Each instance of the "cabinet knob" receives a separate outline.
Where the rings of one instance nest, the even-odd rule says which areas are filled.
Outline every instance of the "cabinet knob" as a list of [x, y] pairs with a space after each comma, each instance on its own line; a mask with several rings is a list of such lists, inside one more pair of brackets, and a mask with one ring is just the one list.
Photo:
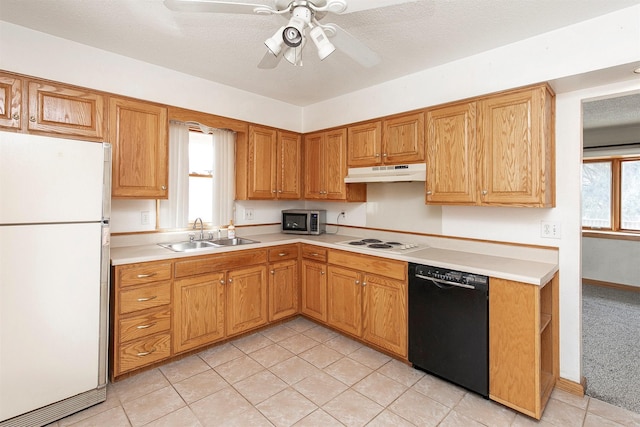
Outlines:
[[223, 285], [225, 284], [225, 280], [223, 279], [219, 281], [221, 282], [220, 283]]
[[357, 280], [355, 282], [356, 285], [360, 284], [360, 282], [361, 281]]
[[375, 157], [380, 157], [380, 155], [381, 154], [377, 153], [376, 152]]
[[278, 193], [282, 193], [282, 190], [278, 190]]
[[162, 185], [161, 188], [164, 192], [167, 188], [165, 185]]
[[430, 191], [426, 191], [426, 195], [432, 195], [432, 191], [428, 190]]
[[20, 117], [18, 113], [14, 113], [12, 117], [13, 120], [19, 120]]
[[488, 193], [488, 191], [486, 190], [482, 190], [482, 195], [487, 195]]
[[30, 116], [29, 121], [32, 122], [36, 122], [36, 120], [35, 116]]
[[384, 152], [383, 157], [387, 157], [387, 153], [385, 153]]
[[362, 285], [363, 287], [366, 286], [367, 283], [366, 282], [362, 282]]
[[275, 270], [271, 270], [270, 272], [273, 276], [275, 274]]
[[275, 193], [276, 193], [276, 190], [273, 190], [270, 192]]
[[228, 281], [228, 283], [232, 283], [233, 279], [229, 278]]
[[321, 271], [321, 275], [324, 275], [326, 273], [323, 271]]

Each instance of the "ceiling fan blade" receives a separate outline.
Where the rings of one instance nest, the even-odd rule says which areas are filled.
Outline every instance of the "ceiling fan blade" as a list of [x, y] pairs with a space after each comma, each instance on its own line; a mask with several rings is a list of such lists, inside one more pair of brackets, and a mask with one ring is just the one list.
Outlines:
[[335, 33], [335, 34], [331, 40], [335, 47], [353, 59], [364, 67], [369, 68], [374, 66], [381, 62], [381, 59], [378, 54], [373, 51], [345, 30], [333, 23], [329, 24], [323, 25], [323, 29], [328, 27], [329, 31], [328, 34]]
[[268, 49], [267, 51], [258, 65], [258, 68], [263, 69], [271, 69], [276, 68], [283, 56], [282, 52], [278, 55], [273, 55]]
[[243, 14], [270, 14], [276, 11], [269, 6], [257, 4], [231, 2], [225, 1], [203, 0], [164, 0], [165, 6], [171, 10], [182, 12], [199, 12], [220, 13]]
[[367, 10], [380, 8], [406, 3], [414, 3], [418, 0], [347, 0], [348, 4], [346, 10], [341, 14], [345, 14], [352, 13]]

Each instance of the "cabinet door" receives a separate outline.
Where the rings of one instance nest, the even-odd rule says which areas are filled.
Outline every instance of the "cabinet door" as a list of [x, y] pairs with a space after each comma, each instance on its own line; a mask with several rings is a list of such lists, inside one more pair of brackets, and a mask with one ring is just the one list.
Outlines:
[[276, 155], [277, 131], [273, 129], [254, 126], [249, 126], [249, 185], [248, 194], [249, 198], [258, 199], [272, 199], [276, 198]]
[[382, 126], [380, 121], [376, 121], [355, 126], [348, 127], [348, 148], [347, 161], [349, 167], [355, 167], [374, 166], [380, 164], [382, 160], [381, 156], [382, 150]]
[[327, 322], [327, 286], [326, 265], [319, 263], [306, 260], [302, 260], [301, 266], [301, 312], [306, 315], [322, 322]]
[[489, 392], [491, 399], [496, 400], [531, 416], [536, 416], [536, 411], [540, 396], [539, 386], [540, 364], [540, 343], [539, 294], [537, 285], [513, 282], [501, 279], [491, 278], [491, 285], [489, 291], [489, 352], [490, 356], [489, 377]]
[[324, 188], [324, 195], [326, 199], [337, 200], [345, 200], [347, 196], [346, 187], [344, 180], [347, 174], [346, 145], [346, 141], [347, 133], [345, 128], [333, 131], [327, 132], [326, 136], [324, 152], [324, 164], [325, 170], [324, 177], [325, 181]]
[[383, 142], [382, 161], [386, 164], [411, 163], [423, 162], [425, 158], [424, 117], [424, 112], [406, 115], [384, 120], [383, 125]]
[[305, 199], [319, 199], [324, 197], [324, 183], [325, 177], [324, 160], [324, 142], [325, 138], [323, 133], [305, 135], [304, 145], [304, 195]]
[[174, 348], [174, 354], [208, 344], [224, 337], [224, 289], [225, 277], [224, 273], [216, 273], [197, 277], [178, 280], [174, 281], [174, 307], [173, 326], [174, 338], [173, 342]]
[[292, 133], [278, 132], [278, 148], [277, 153], [278, 159], [277, 174], [277, 187], [278, 191], [277, 196], [280, 199], [300, 199], [302, 194], [302, 163], [302, 148], [300, 135]]
[[392, 352], [403, 358], [407, 357], [407, 284], [403, 282], [372, 275], [365, 275], [363, 286], [363, 339]]
[[362, 328], [362, 306], [361, 302], [362, 284], [362, 280], [360, 274], [354, 271], [333, 266], [328, 266], [327, 293], [327, 320], [328, 324], [339, 329], [356, 336], [361, 336]]
[[234, 335], [262, 325], [266, 324], [268, 320], [268, 310], [266, 270], [265, 265], [247, 268], [228, 271], [226, 289], [226, 315], [227, 335]]
[[452, 105], [446, 107], [430, 110], [427, 115], [427, 161], [426, 202], [441, 204], [476, 204], [477, 200], [476, 123], [476, 104], [472, 102]]
[[545, 206], [545, 180], [552, 179], [546, 175], [549, 167], [544, 160], [546, 156], [543, 140], [553, 137], [542, 130], [545, 124], [544, 99], [544, 89], [532, 89], [486, 98], [478, 103], [479, 143], [481, 150], [482, 173], [480, 183], [482, 204]]
[[168, 171], [168, 163], [167, 108], [138, 101], [116, 98], [110, 98], [110, 141], [112, 145], [112, 196], [121, 198], [164, 199], [168, 197], [167, 187]]
[[274, 321], [298, 313], [298, 260], [290, 260], [278, 263], [275, 263], [270, 266], [269, 285], [269, 321]]
[[55, 133], [97, 141], [104, 141], [106, 137], [106, 128], [105, 117], [106, 99], [103, 95], [78, 88], [29, 80], [28, 85], [29, 97], [28, 130]]
[[22, 79], [8, 74], [0, 74], [0, 127], [14, 129], [21, 129], [22, 94]]

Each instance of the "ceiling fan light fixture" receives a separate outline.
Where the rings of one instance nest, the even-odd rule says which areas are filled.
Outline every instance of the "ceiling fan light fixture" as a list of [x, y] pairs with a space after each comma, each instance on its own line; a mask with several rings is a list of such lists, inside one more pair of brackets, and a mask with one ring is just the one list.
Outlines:
[[335, 51], [335, 47], [329, 40], [321, 26], [317, 26], [310, 29], [309, 35], [313, 41], [317, 49], [318, 55], [321, 61], [323, 60]]
[[302, 54], [304, 47], [306, 44], [306, 39], [303, 35], [302, 41], [300, 46], [296, 47], [291, 47], [286, 50], [284, 54], [284, 58], [290, 63], [295, 66], [302, 66]]
[[264, 43], [270, 52], [275, 56], [276, 56], [281, 52], [284, 41], [283, 38], [284, 25], [271, 37], [267, 38]]
[[311, 22], [312, 16], [311, 10], [305, 6], [298, 6], [293, 10], [292, 15], [287, 26], [284, 29], [282, 33], [282, 37], [286, 45], [293, 48], [299, 46], [303, 43], [305, 27]]

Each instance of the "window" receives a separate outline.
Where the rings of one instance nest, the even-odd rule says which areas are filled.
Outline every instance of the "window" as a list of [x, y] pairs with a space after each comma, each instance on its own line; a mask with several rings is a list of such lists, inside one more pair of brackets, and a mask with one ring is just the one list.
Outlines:
[[593, 229], [640, 232], [640, 158], [628, 158], [585, 159], [583, 163], [582, 186], [582, 228]]
[[193, 223], [198, 216], [206, 223], [212, 223], [213, 203], [213, 144], [213, 136], [199, 132], [189, 131], [189, 202], [188, 217], [189, 223]]

